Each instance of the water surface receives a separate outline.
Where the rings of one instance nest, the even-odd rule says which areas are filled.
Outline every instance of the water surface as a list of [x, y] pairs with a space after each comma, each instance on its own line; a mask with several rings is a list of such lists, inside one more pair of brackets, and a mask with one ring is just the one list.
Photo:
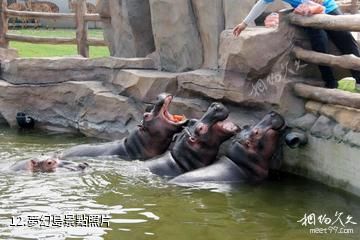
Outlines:
[[[235, 185], [205, 185], [184, 187], [171, 185], [164, 180], [152, 175], [138, 162], [130, 162], [113, 159], [74, 159], [74, 161], [86, 161], [93, 167], [85, 173], [75, 173], [63, 172], [44, 174], [14, 173], [7, 171], [8, 167], [16, 161], [45, 153], [58, 151], [76, 144], [93, 141], [82, 137], [34, 132], [21, 132], [0, 127], [0, 212], [0, 239], [149, 239], [202, 240], [219, 239], [223, 240], [242, 239], [285, 239], [297, 240], [310, 239], [360, 239], [359, 225], [347, 224], [343, 229], [353, 229], [353, 233], [310, 234], [310, 228], [342, 227], [339, 221], [333, 225], [320, 224], [318, 219], [313, 226], [302, 226], [302, 222], [297, 222], [307, 215], [314, 213], [317, 218], [330, 219], [334, 222], [336, 212], [342, 213], [340, 220], [345, 223], [349, 215], [352, 222], [360, 223], [360, 199], [351, 195], [302, 178], [282, 176], [280, 180], [268, 182], [259, 186]], [[29, 219], [64, 218], [70, 219], [76, 215], [86, 217], [103, 217], [103, 223], [101, 227], [83, 225], [57, 227], [53, 224], [48, 226], [42, 225], [29, 226]], [[28, 226], [10, 226], [16, 224], [20, 218]]]

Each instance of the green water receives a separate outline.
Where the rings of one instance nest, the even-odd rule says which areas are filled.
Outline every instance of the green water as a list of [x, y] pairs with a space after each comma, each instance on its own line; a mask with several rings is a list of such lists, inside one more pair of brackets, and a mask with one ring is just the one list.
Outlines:
[[[167, 184], [166, 181], [152, 175], [138, 162], [129, 162], [112, 159], [85, 159], [93, 168], [86, 173], [68, 173], [62, 172], [46, 174], [12, 173], [6, 170], [14, 162], [44, 153], [58, 151], [76, 144], [91, 141], [85, 138], [68, 135], [37, 133], [22, 133], [4, 128], [0, 128], [0, 213], [0, 239], [178, 239], [191, 240], [228, 239], [289, 239], [293, 240], [314, 239], [360, 239], [359, 225], [347, 224], [344, 229], [353, 229], [353, 233], [310, 234], [310, 227], [302, 226], [299, 220], [306, 214], [315, 213], [317, 217], [325, 214], [334, 221], [336, 212], [343, 212], [342, 219], [344, 223], [348, 215], [353, 216], [352, 221], [360, 224], [360, 199], [349, 194], [329, 188], [320, 184], [300, 178], [284, 176], [279, 180], [268, 182], [259, 186], [235, 185], [204, 185], [183, 187]], [[73, 214], [88, 216], [105, 216], [104, 224], [100, 227], [80, 227], [32, 226], [10, 226], [13, 219], [36, 216], [69, 217]], [[315, 227], [330, 227], [316, 222]], [[74, 159], [74, 161], [84, 161], [84, 159]], [[338, 222], [334, 226], [343, 227]], [[110, 216], [110, 221], [105, 217]]]

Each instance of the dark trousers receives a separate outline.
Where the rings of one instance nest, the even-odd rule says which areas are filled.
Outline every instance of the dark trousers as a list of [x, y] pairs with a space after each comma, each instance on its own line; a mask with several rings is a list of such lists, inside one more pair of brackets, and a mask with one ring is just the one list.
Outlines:
[[[312, 49], [317, 52], [328, 53], [328, 38], [330, 38], [335, 45], [341, 52], [343, 54], [353, 54], [356, 56], [360, 57], [360, 52], [358, 44], [352, 35], [349, 31], [340, 31], [326, 30], [310, 28], [305, 28], [308, 35], [310, 39], [312, 45]], [[335, 78], [331, 67], [319, 65], [319, 69], [321, 73], [322, 77], [326, 84], [326, 88], [336, 88], [338, 85], [337, 81]], [[351, 70], [352, 75], [356, 80], [359, 85], [360, 82], [360, 71]], [[328, 14], [332, 15], [340, 15], [342, 14], [339, 9], [336, 9]]]

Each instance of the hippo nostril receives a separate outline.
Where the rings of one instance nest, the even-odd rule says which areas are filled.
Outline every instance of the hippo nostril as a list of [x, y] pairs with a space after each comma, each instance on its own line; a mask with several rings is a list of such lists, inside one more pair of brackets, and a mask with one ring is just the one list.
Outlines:
[[193, 137], [189, 137], [189, 140], [193, 143], [197, 140]]
[[79, 168], [83, 170], [87, 168], [88, 166], [89, 168], [89, 164], [85, 163], [80, 163], [79, 166]]

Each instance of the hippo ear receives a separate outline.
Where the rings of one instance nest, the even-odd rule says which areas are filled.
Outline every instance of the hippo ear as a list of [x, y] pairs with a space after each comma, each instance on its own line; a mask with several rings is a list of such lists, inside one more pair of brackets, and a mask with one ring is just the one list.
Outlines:
[[182, 133], [180, 132], [181, 133], [174, 134], [172, 138], [172, 142], [176, 142], [178, 138]]
[[198, 121], [198, 119], [189, 119], [186, 124], [185, 126], [190, 127], [195, 125]]
[[242, 130], [249, 129], [252, 127], [249, 125], [245, 125], [241, 127]]
[[153, 110], [154, 106], [154, 104], [150, 104], [146, 106], [145, 111], [146, 112], [151, 112]]
[[36, 167], [38, 165], [38, 161], [37, 161], [33, 159], [32, 160], [31, 158], [30, 163], [32, 167]]

